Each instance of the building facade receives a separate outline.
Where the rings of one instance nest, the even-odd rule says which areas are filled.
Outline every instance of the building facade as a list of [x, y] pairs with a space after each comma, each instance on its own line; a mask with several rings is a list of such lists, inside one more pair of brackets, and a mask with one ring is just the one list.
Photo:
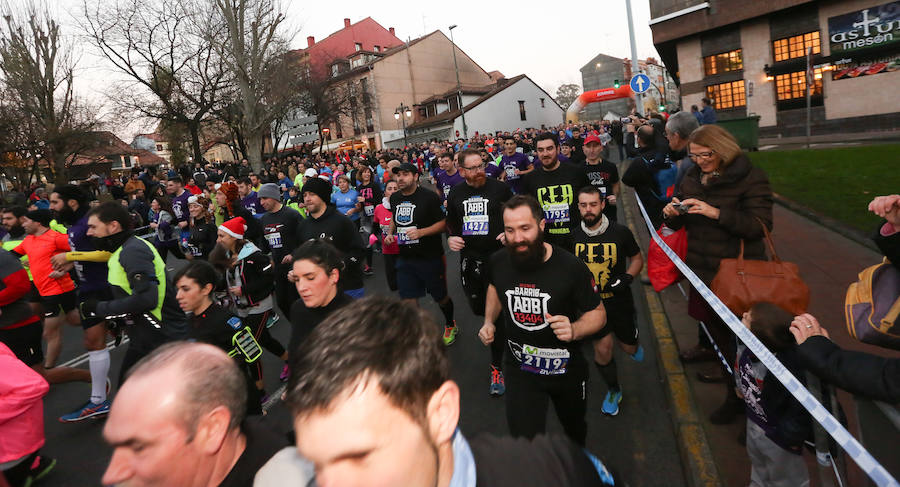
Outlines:
[[676, 74], [683, 106], [700, 105], [701, 98], [706, 97], [712, 101], [720, 120], [759, 115], [760, 136], [785, 137], [806, 135], [807, 97], [809, 92], [811, 135], [872, 131], [900, 130], [900, 105], [896, 95], [900, 86], [900, 1], [870, 0], [826, 0], [816, 1], [784, 0], [769, 2], [735, 2], [728, 0], [651, 0], [651, 27], [656, 48], [669, 71]]
[[[581, 68], [582, 84], [584, 91], [589, 91], [613, 87], [616, 80], [622, 83], [627, 83], [626, 72], [626, 65], [623, 59], [603, 54], [599, 54]], [[634, 104], [632, 99], [619, 99], [588, 104], [580, 116], [581, 120], [601, 120], [610, 113], [614, 116], [623, 117], [630, 113]]]

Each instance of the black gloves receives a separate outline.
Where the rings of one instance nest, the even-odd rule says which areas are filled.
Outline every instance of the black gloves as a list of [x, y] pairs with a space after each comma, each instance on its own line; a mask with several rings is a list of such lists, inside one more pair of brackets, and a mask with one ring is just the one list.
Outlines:
[[629, 274], [625, 273], [614, 277], [611, 279], [606, 289], [614, 293], [619, 292], [623, 290], [629, 289], [634, 277]]

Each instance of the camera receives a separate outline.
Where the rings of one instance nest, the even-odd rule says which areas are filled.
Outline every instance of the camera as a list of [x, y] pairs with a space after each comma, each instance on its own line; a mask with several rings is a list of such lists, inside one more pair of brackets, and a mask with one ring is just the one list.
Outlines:
[[673, 202], [673, 207], [681, 214], [686, 214], [688, 211], [693, 205], [688, 205], [681, 203], [674, 204]]
[[621, 120], [622, 123], [628, 124], [632, 122], [632, 121], [631, 117], [622, 117]]

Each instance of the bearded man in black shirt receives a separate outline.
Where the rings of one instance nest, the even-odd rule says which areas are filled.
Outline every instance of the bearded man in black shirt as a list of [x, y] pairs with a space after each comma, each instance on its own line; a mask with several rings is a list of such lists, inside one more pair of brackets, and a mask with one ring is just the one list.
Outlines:
[[479, 332], [479, 337], [486, 346], [495, 340], [497, 318], [503, 310], [508, 352], [504, 358], [507, 422], [512, 435], [531, 438], [545, 432], [548, 403], [552, 401], [559, 420], [568, 436], [579, 445], [585, 445], [587, 427], [585, 419], [588, 367], [578, 341], [599, 331], [605, 324], [606, 314], [594, 280], [585, 265], [572, 254], [555, 245], [544, 242], [542, 236], [545, 224], [541, 207], [531, 196], [516, 195], [505, 204], [503, 213], [506, 248], [492, 255], [490, 282], [487, 293], [484, 324]]

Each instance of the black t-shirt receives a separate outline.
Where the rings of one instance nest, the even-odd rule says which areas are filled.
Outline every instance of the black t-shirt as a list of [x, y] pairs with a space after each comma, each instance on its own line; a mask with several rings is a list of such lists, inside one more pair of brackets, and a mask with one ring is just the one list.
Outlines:
[[283, 258], [293, 252], [299, 244], [297, 240], [297, 229], [303, 219], [299, 213], [283, 204], [281, 209], [276, 212], [265, 212], [259, 220], [263, 227], [264, 249], [271, 252], [274, 264], [279, 267]]
[[[602, 195], [607, 196], [614, 194], [613, 189], [614, 185], [619, 182], [619, 177], [617, 168], [613, 163], [602, 159], [599, 164], [594, 165], [588, 164], [583, 165], [584, 170], [589, 182], [600, 190]], [[614, 221], [616, 220], [616, 206], [607, 203], [604, 209], [604, 214], [609, 218]]]
[[310, 216], [302, 221], [297, 230], [297, 238], [298, 246], [310, 239], [323, 239], [327, 240], [343, 253], [345, 268], [341, 274], [340, 281], [343, 290], [350, 290], [362, 288], [363, 284], [361, 261], [365, 249], [360, 235], [355, 225], [348, 217], [337, 212], [333, 206], [329, 205], [323, 214], [316, 218]]
[[205, 222], [196, 222], [190, 228], [189, 238], [187, 242], [188, 250], [192, 257], [197, 258], [204, 259], [208, 258], [209, 254], [216, 245], [217, 235], [217, 228], [213, 223]]
[[188, 338], [196, 341], [213, 345], [219, 348], [227, 353], [233, 350], [232, 338], [236, 331], [227, 322], [235, 316], [230, 311], [219, 305], [214, 303], [202, 313], [189, 316], [189, 322], [190, 326], [188, 332]]
[[465, 242], [463, 253], [470, 255], [476, 254], [485, 255], [500, 249], [502, 245], [496, 238], [503, 230], [502, 205], [513, 196], [508, 184], [495, 179], [486, 178], [485, 184], [479, 188], [474, 188], [467, 183], [459, 184], [451, 188], [447, 201], [447, 225], [451, 236], [461, 236]]
[[579, 189], [590, 184], [584, 171], [581, 167], [570, 163], [560, 162], [558, 168], [552, 171], [546, 171], [541, 164], [536, 164], [535, 170], [525, 176], [523, 183], [524, 193], [533, 195], [541, 205], [544, 211], [545, 227], [545, 239], [549, 242], [562, 245], [568, 252], [568, 246], [571, 229], [578, 221], [577, 201], [575, 195]]
[[274, 431], [262, 419], [253, 418], [244, 420], [240, 428], [246, 437], [246, 445], [244, 451], [223, 481], [219, 485], [219, 487], [244, 487], [253, 485], [254, 478], [259, 470], [279, 451], [289, 445], [285, 436]]
[[363, 197], [364, 199], [362, 206], [363, 215], [367, 217], [373, 217], [375, 205], [376, 206], [381, 203], [383, 196], [379, 185], [373, 181], [367, 185], [360, 183], [357, 189], [359, 196]]
[[434, 234], [410, 241], [406, 236], [406, 231], [410, 229], [423, 229], [433, 225], [446, 218], [440, 197], [434, 192], [418, 187], [409, 197], [398, 190], [391, 196], [390, 203], [396, 229], [396, 237], [399, 244], [399, 257], [408, 258], [433, 259], [443, 255], [443, 247], [440, 234]]
[[573, 229], [573, 244], [574, 255], [582, 260], [590, 271], [601, 292], [601, 297], [606, 298], [612, 297], [612, 293], [604, 292], [611, 279], [626, 272], [626, 259], [639, 253], [640, 249], [630, 229], [614, 222], [610, 222], [605, 232], [593, 237], [587, 235], [580, 225]]
[[353, 299], [339, 290], [334, 299], [324, 307], [308, 308], [304, 303], [302, 299], [297, 299], [292, 305], [290, 311], [291, 332], [288, 349], [292, 355], [310, 333], [323, 321], [331, 314], [344, 306], [353, 302]]
[[583, 263], [573, 255], [556, 246], [552, 246], [552, 252], [549, 258], [533, 271], [516, 268], [508, 249], [499, 250], [491, 257], [490, 282], [496, 289], [503, 310], [508, 342], [507, 359], [514, 366], [520, 366], [527, 371], [542, 375], [559, 375], [571, 373], [587, 374], [586, 363], [582, 354], [580, 342], [562, 342], [557, 338], [544, 315], [566, 315], [573, 323], [585, 312], [593, 310], [602, 303], [591, 274]]

